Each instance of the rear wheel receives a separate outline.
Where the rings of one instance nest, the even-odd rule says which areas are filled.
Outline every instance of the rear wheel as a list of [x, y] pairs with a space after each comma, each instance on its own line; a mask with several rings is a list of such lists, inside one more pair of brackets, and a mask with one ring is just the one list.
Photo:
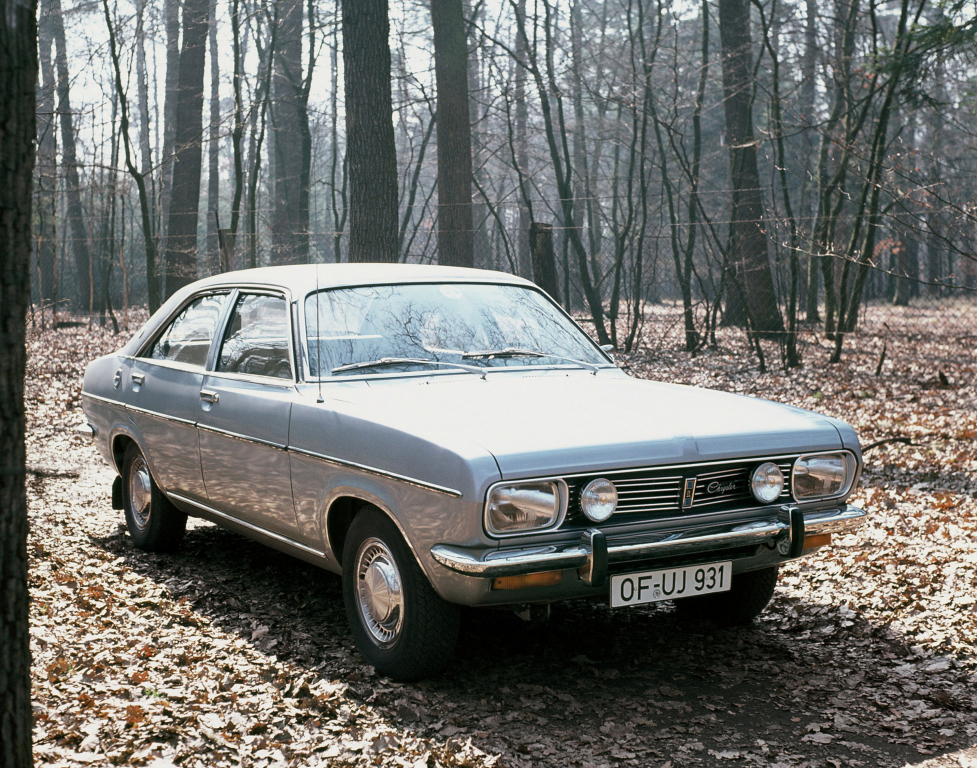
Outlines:
[[675, 604], [677, 612], [684, 617], [710, 621], [720, 626], [737, 626], [750, 624], [764, 609], [773, 597], [780, 567], [774, 566], [768, 568], [740, 573], [733, 576], [730, 591], [676, 600]]
[[139, 548], [151, 552], [173, 552], [180, 546], [186, 527], [187, 515], [181, 512], [166, 498], [153, 479], [146, 460], [136, 444], [131, 442], [125, 453], [122, 473], [123, 506], [127, 527], [134, 544]]
[[445, 601], [434, 591], [394, 523], [376, 508], [368, 508], [355, 517], [346, 538], [343, 556], [343, 591], [347, 616], [356, 645], [365, 658], [379, 673], [400, 681], [409, 681], [432, 676], [443, 670], [451, 656], [457, 639], [459, 623], [459, 607]]

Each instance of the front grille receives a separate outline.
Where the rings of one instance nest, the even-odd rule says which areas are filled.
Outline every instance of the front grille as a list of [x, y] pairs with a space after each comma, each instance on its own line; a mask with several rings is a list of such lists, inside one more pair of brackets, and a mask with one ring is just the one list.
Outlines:
[[[564, 527], [585, 527], [593, 525], [583, 514], [579, 502], [581, 490], [592, 480], [602, 476], [617, 486], [619, 499], [617, 510], [607, 524], [652, 520], [704, 513], [733, 511], [743, 508], [758, 506], [750, 490], [750, 475], [755, 467], [768, 459], [739, 460], [699, 465], [633, 469], [566, 478], [569, 492], [567, 519]], [[785, 485], [780, 500], [791, 499], [791, 473], [794, 457], [775, 459], [785, 478]], [[693, 477], [696, 481], [692, 507], [683, 509], [682, 502], [686, 481]]]

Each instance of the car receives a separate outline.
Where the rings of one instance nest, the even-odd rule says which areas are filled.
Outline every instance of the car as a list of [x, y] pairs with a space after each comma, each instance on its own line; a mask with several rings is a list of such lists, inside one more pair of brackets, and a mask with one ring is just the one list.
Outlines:
[[88, 364], [82, 392], [86, 432], [118, 475], [112, 489], [113, 507], [123, 510], [133, 544], [146, 551], [167, 552], [179, 547], [189, 515], [205, 519], [341, 575], [346, 613], [355, 644], [377, 672], [403, 681], [436, 675], [455, 649], [461, 606], [508, 608], [528, 617], [546, 615], [552, 603], [576, 598], [601, 600], [617, 609], [670, 600], [681, 613], [725, 624], [750, 623], [772, 598], [780, 564], [805, 555], [862, 524], [865, 512], [845, 502], [858, 483], [862, 462], [858, 437], [847, 423], [802, 409], [729, 393], [632, 378], [557, 303], [526, 279], [498, 272], [426, 265], [336, 264], [268, 267], [211, 276], [177, 291], [121, 350]]

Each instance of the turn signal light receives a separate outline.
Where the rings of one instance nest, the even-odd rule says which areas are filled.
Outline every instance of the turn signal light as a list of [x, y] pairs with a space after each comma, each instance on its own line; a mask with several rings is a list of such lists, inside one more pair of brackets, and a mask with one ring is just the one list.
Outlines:
[[562, 571], [556, 570], [545, 572], [521, 575], [498, 577], [493, 579], [492, 590], [508, 590], [551, 586], [559, 584], [562, 579]]
[[815, 549], [822, 547], [831, 543], [831, 534], [817, 534], [805, 536], [804, 541], [803, 552], [806, 553]]

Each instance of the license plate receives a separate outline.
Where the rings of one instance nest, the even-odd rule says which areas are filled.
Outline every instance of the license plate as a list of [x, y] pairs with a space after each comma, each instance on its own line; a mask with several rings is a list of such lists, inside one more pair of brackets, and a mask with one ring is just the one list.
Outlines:
[[611, 576], [611, 607], [625, 607], [655, 602], [718, 592], [729, 591], [731, 584], [731, 562], [708, 564]]

